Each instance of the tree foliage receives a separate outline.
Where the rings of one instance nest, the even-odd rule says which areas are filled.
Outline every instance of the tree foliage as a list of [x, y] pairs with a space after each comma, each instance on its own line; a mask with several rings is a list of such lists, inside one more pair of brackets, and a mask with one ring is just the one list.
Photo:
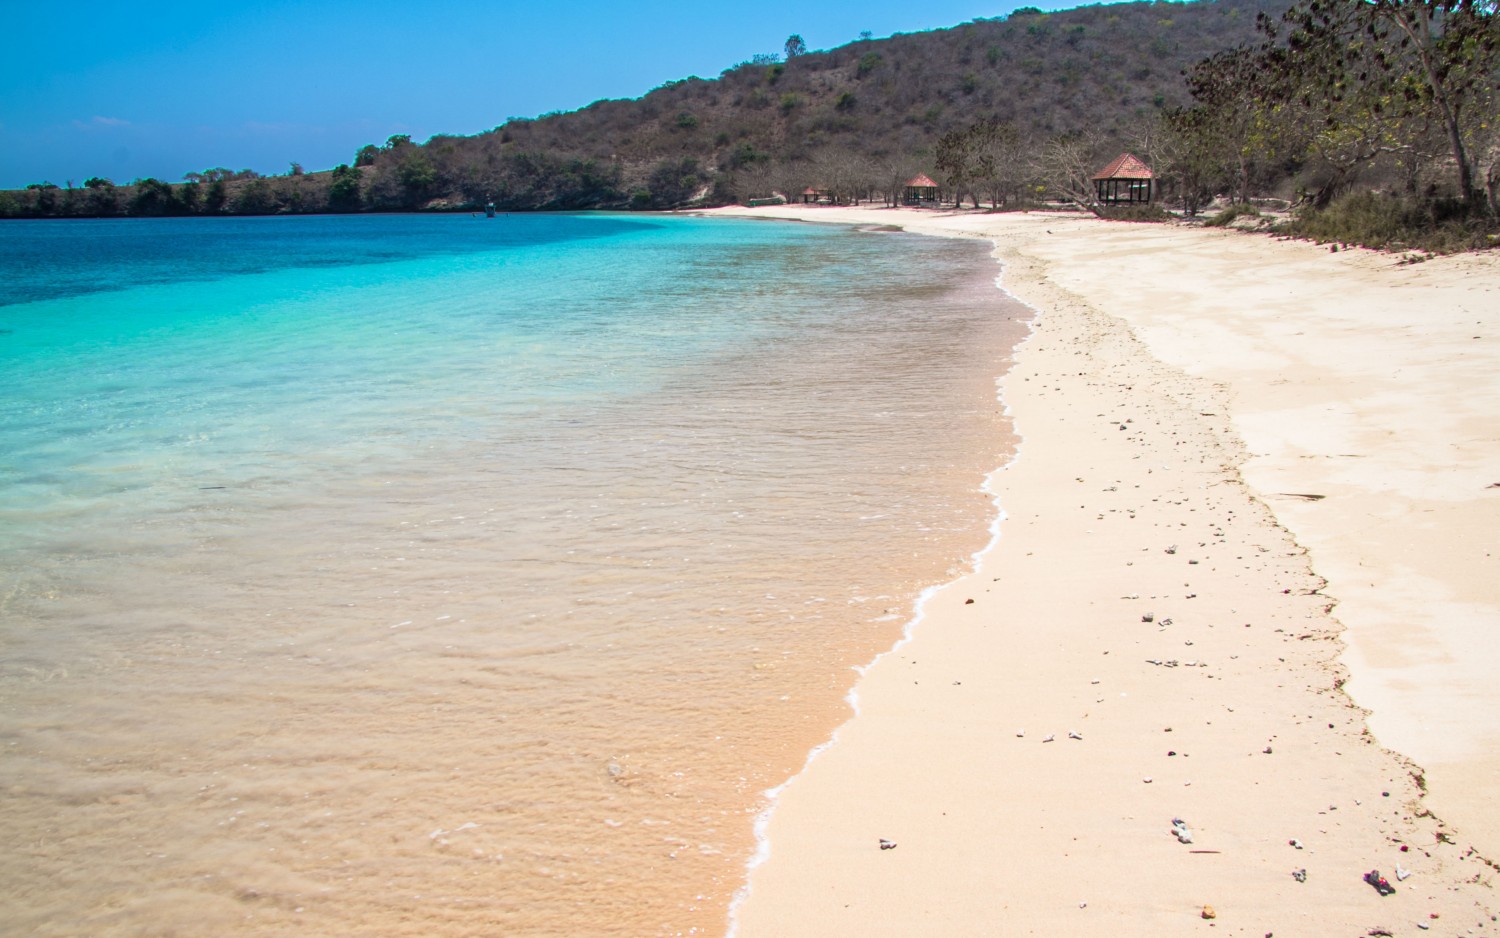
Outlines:
[[1374, 167], [1401, 175], [1411, 189], [1447, 165], [1449, 192], [1471, 212], [1500, 213], [1495, 191], [1500, 165], [1495, 126], [1500, 107], [1500, 21], [1495, 0], [1299, 0], [1277, 20], [1261, 17], [1262, 43], [1212, 56], [1190, 71], [1188, 85], [1196, 104], [1169, 113], [1168, 128], [1177, 137], [1184, 175], [1194, 178], [1233, 174], [1236, 196], [1247, 199], [1256, 174], [1301, 172], [1313, 188], [1312, 205], [1325, 207]]
[[344, 212], [357, 210], [360, 206], [361, 197], [360, 188], [360, 171], [346, 164], [341, 164], [333, 170], [327, 197], [329, 211]]

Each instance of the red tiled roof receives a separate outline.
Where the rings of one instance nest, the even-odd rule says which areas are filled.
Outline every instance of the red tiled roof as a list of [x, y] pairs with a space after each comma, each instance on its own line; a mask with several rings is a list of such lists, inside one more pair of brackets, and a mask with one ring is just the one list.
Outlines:
[[1092, 180], [1123, 179], [1154, 179], [1154, 174], [1150, 168], [1135, 156], [1129, 153], [1123, 153], [1102, 170], [1093, 176]]
[[925, 174], [920, 174], [905, 182], [905, 187], [934, 188], [938, 188], [938, 185]]
[[819, 191], [812, 187], [808, 187], [802, 191], [801, 195], [820, 195]]

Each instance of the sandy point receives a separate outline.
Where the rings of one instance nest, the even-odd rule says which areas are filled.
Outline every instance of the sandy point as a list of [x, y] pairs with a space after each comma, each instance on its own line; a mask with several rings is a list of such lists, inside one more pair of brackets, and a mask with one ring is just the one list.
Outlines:
[[777, 798], [766, 829], [767, 858], [753, 869], [731, 925], [737, 936], [1084, 933], [1155, 936], [1211, 928], [1243, 935], [1500, 934], [1500, 681], [1500, 433], [1500, 256], [1466, 255], [1403, 266], [1398, 258], [1233, 232], [1105, 222], [1079, 216], [778, 207], [734, 212], [991, 239], [1009, 291], [1038, 310], [1034, 329], [1001, 387], [1022, 441], [1017, 457], [989, 479], [1006, 517], [997, 542], [970, 574], [934, 593], [910, 642], [881, 658], [859, 681], [860, 713]]

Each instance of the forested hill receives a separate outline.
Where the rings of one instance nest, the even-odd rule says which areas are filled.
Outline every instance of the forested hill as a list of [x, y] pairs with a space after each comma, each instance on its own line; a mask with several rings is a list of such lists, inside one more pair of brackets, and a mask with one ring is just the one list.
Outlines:
[[514, 121], [474, 136], [437, 136], [422, 144], [398, 137], [351, 155], [351, 165], [333, 171], [266, 177], [213, 169], [184, 185], [141, 179], [130, 187], [95, 178], [86, 189], [44, 188], [0, 194], [0, 214], [23, 215], [250, 213], [467, 209], [492, 201], [503, 209], [664, 208], [702, 201], [721, 203], [811, 187], [877, 191], [920, 171], [943, 181], [936, 157], [943, 136], [991, 118], [1028, 145], [1084, 132], [1105, 151], [1139, 145], [1163, 108], [1189, 103], [1183, 71], [1211, 54], [1255, 41], [1257, 13], [1280, 16], [1286, 0], [1197, 0], [1185, 3], [1145, 2], [1092, 6], [1047, 14], [1029, 10], [939, 30], [857, 41], [829, 51], [802, 51], [797, 44], [731, 67], [715, 79], [688, 78], [669, 83], [635, 100], [603, 100], [573, 112]]

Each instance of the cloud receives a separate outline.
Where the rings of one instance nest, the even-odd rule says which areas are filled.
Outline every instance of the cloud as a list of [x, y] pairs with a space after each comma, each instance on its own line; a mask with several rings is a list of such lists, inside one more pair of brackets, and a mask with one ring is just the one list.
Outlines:
[[100, 131], [106, 131], [134, 126], [131, 121], [120, 118], [96, 115], [87, 121], [76, 119], [71, 120], [71, 125], [75, 130], [87, 132]]
[[125, 119], [95, 115], [89, 122], [74, 119], [71, 124], [80, 129], [88, 129], [104, 127], [110, 128], [131, 126], [131, 122]]

